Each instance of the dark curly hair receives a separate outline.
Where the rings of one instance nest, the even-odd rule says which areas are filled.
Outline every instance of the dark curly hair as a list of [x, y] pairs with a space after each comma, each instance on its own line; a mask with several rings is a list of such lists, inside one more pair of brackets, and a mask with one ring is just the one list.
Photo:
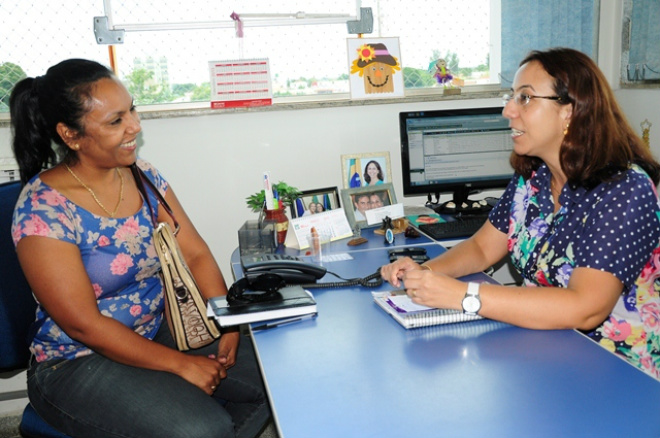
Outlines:
[[[612, 179], [615, 174], [628, 168], [633, 162], [644, 169], [656, 185], [660, 182], [660, 165], [638, 135], [634, 132], [617, 102], [606, 79], [593, 60], [583, 53], [569, 48], [555, 48], [544, 51], [531, 51], [519, 65], [537, 61], [554, 80], [553, 88], [557, 96], [561, 97], [560, 105], [572, 105], [572, 113], [569, 129], [563, 140], [560, 150], [560, 163], [569, 183], [587, 188], [594, 187], [600, 183]], [[519, 155], [514, 152], [511, 157], [511, 166], [525, 178], [529, 178], [532, 172], [540, 166], [542, 162], [539, 158]]]

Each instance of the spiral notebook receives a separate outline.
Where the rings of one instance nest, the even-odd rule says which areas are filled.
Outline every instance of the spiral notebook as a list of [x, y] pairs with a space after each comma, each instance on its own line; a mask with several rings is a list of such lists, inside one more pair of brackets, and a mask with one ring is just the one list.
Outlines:
[[[466, 315], [462, 311], [450, 309], [441, 309], [429, 307], [417, 304], [412, 301], [402, 289], [397, 291], [377, 292], [372, 292], [374, 302], [390, 315], [406, 329], [478, 320], [483, 319], [480, 315]], [[470, 282], [499, 284], [495, 279], [482, 272], [478, 272], [458, 278], [465, 282]]]
[[409, 298], [403, 290], [380, 292], [372, 292], [375, 303], [381, 307], [406, 329], [429, 326], [462, 322], [483, 319], [478, 315], [467, 315], [458, 310], [433, 308], [416, 304]]

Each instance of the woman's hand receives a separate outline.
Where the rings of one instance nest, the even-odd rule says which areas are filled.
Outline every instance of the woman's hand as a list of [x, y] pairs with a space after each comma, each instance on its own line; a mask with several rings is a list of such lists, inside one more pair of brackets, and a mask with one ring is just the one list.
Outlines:
[[380, 271], [383, 279], [391, 284], [395, 287], [400, 287], [401, 283], [400, 281], [404, 276], [408, 272], [422, 269], [419, 264], [418, 264], [408, 257], [403, 257], [390, 264], [382, 266]]
[[221, 382], [226, 376], [226, 368], [221, 364], [216, 359], [202, 356], [190, 355], [185, 355], [184, 364], [180, 371], [176, 373], [185, 380], [196, 386], [209, 395], [212, 395]]
[[236, 359], [236, 355], [240, 338], [239, 330], [234, 331], [224, 331], [220, 339], [218, 346], [218, 353], [216, 359], [225, 369], [228, 369], [235, 365]]
[[402, 278], [406, 292], [415, 303], [430, 307], [443, 308], [462, 309], [461, 301], [468, 287], [465, 283], [440, 273], [421, 269], [419, 270], [412, 270], [404, 272]]

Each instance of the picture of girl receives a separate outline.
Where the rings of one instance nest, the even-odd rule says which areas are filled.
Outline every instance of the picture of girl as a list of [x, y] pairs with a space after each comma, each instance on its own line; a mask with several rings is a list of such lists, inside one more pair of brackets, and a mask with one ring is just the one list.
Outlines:
[[364, 172], [364, 186], [370, 186], [379, 185], [384, 183], [384, 178], [382, 169], [379, 163], [375, 160], [371, 160], [366, 164]]

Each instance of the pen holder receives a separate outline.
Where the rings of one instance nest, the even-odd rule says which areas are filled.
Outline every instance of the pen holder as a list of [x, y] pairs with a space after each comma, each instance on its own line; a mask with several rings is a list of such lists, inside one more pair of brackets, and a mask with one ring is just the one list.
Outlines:
[[277, 239], [277, 244], [284, 244], [286, 239], [286, 235], [288, 230], [289, 221], [285, 213], [285, 209], [264, 209], [265, 213], [264, 224], [269, 222], [273, 223], [276, 231]]
[[274, 253], [277, 246], [276, 242], [275, 227], [275, 223], [261, 223], [255, 219], [244, 223], [238, 231], [239, 245], [239, 250], [241, 255], [253, 254]]

